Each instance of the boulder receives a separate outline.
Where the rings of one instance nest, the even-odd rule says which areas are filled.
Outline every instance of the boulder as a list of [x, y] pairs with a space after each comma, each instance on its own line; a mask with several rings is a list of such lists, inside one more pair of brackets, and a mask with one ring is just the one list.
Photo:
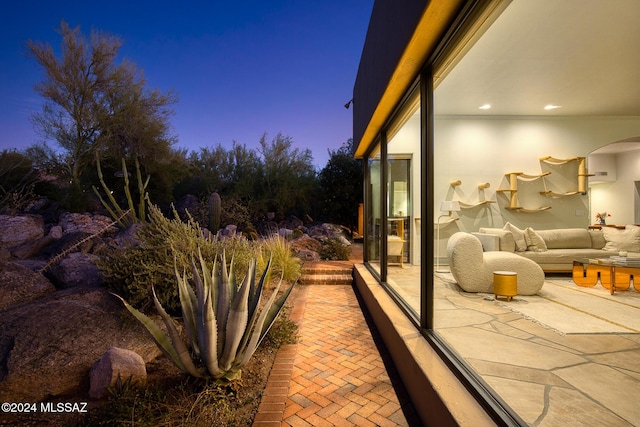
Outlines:
[[85, 232], [78, 231], [65, 234], [60, 238], [55, 240], [49, 245], [41, 250], [39, 255], [48, 259], [59, 255], [65, 252], [75, 252], [92, 253], [97, 248], [105, 244], [100, 237], [94, 236]]
[[301, 249], [303, 250], [300, 250], [296, 251], [296, 256], [302, 260], [306, 262], [313, 262], [320, 261], [321, 257], [319, 253], [314, 251]]
[[36, 300], [56, 290], [55, 286], [44, 277], [34, 273], [26, 267], [12, 262], [4, 263], [0, 263], [0, 311], [16, 304], [20, 304]]
[[40, 251], [55, 241], [55, 239], [49, 235], [35, 239], [31, 241], [26, 242], [18, 246], [11, 249], [11, 254], [16, 258], [22, 260], [30, 258], [35, 256], [40, 253]]
[[118, 232], [118, 228], [114, 225], [112, 225], [113, 221], [111, 218], [99, 214], [81, 213], [66, 213], [60, 216], [60, 221], [58, 225], [62, 227], [64, 234], [76, 233], [79, 232], [86, 233], [91, 235], [98, 234], [102, 236], [113, 236]]
[[43, 299], [27, 304], [14, 305], [0, 312], [0, 402], [8, 401], [19, 402], [39, 401], [73, 395], [78, 396], [87, 395], [89, 388], [89, 372], [94, 363], [111, 347], [126, 348], [138, 353], [147, 363], [162, 354], [144, 327], [129, 315], [123, 313], [122, 303], [105, 289], [92, 289], [74, 288], [49, 294]]
[[236, 236], [237, 230], [237, 226], [233, 224], [227, 224], [223, 229], [219, 231], [219, 235], [222, 237], [232, 237]]
[[133, 351], [116, 347], [111, 347], [107, 351], [93, 366], [90, 371], [90, 386], [89, 397], [99, 399], [107, 395], [108, 391], [108, 387], [115, 385], [120, 377], [121, 382], [129, 382], [130, 385], [141, 386], [145, 384], [147, 376], [145, 362], [142, 357]]
[[284, 238], [289, 238], [293, 236], [293, 231], [292, 229], [284, 228], [280, 228], [278, 231], [279, 236], [283, 237]]
[[56, 240], [61, 238], [64, 234], [63, 229], [60, 225], [56, 225], [50, 228], [48, 236], [49, 236]]
[[280, 228], [293, 229], [295, 229], [303, 226], [304, 222], [295, 216], [294, 215], [290, 215], [286, 220], [280, 222], [279, 225]]
[[41, 216], [37, 215], [28, 215], [16, 216], [0, 215], [0, 245], [9, 248], [16, 247], [44, 236], [45, 230], [44, 222]]
[[10, 251], [6, 248], [2, 246], [0, 246], [0, 262], [8, 262], [12, 260], [12, 256]]
[[53, 283], [60, 288], [70, 288], [79, 286], [88, 287], [94, 287], [99, 286], [104, 282], [96, 263], [100, 259], [96, 255], [77, 252], [69, 254], [59, 262], [51, 266], [46, 273]]
[[321, 258], [319, 253], [322, 249], [322, 243], [319, 241], [307, 235], [302, 235], [302, 236], [291, 241], [291, 246], [296, 256], [305, 261], [319, 261]]
[[291, 245], [294, 251], [307, 250], [318, 252], [320, 252], [322, 248], [322, 243], [319, 241], [313, 238], [308, 235], [304, 235], [300, 237], [291, 241]]
[[324, 223], [309, 228], [308, 233], [310, 236], [321, 241], [324, 241], [328, 239], [336, 239], [340, 241], [342, 245], [348, 246], [352, 244], [345, 236], [341, 227], [334, 224]]
[[46, 198], [42, 198], [37, 200], [33, 203], [26, 207], [25, 211], [30, 214], [36, 214], [42, 216], [45, 224], [58, 224], [61, 214], [65, 212], [64, 211], [60, 203]]

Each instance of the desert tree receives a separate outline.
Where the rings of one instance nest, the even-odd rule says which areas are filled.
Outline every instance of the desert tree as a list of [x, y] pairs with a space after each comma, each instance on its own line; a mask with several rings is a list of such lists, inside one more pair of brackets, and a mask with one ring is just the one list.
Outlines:
[[363, 201], [363, 169], [361, 160], [355, 159], [353, 138], [348, 140], [338, 150], [329, 150], [330, 157], [326, 165], [320, 172], [318, 177], [320, 210], [321, 215], [324, 220], [340, 223], [353, 229], [357, 224], [358, 205]]
[[266, 133], [260, 138], [258, 151], [261, 156], [263, 167], [261, 192], [263, 196], [263, 209], [276, 212], [281, 215], [294, 214], [302, 215], [309, 212], [316, 184], [316, 172], [312, 164], [313, 158], [310, 149], [301, 150], [293, 147], [293, 141], [291, 137], [279, 133], [269, 142]]
[[176, 101], [172, 93], [164, 94], [156, 90], [146, 91], [146, 82], [140, 71], [131, 63], [126, 61], [116, 62], [122, 42], [119, 38], [93, 30], [89, 39], [82, 34], [79, 27], [71, 28], [63, 20], [58, 31], [62, 39], [59, 57], [50, 45], [42, 42], [29, 40], [27, 44], [29, 56], [41, 66], [44, 72], [44, 78], [33, 87], [44, 100], [42, 110], [33, 114], [33, 123], [46, 142], [53, 141], [62, 149], [61, 159], [74, 196], [81, 196], [83, 192], [83, 173], [94, 161], [99, 149], [103, 157], [111, 157], [120, 162], [119, 156], [126, 158], [137, 156], [147, 169], [160, 159], [166, 159], [174, 140], [169, 134], [168, 116], [173, 112], [168, 107]]

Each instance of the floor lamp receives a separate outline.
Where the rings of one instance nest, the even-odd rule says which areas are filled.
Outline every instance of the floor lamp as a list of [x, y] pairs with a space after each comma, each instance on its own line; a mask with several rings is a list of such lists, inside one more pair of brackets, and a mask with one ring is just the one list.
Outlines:
[[[440, 211], [445, 211], [449, 212], [445, 215], [440, 215], [437, 220], [436, 227], [437, 225], [436, 253], [436, 267], [435, 271], [440, 273], [449, 272], [449, 270], [440, 270], [440, 259], [439, 254], [440, 250], [440, 225], [441, 227], [440, 219], [443, 217], [450, 217], [452, 212], [460, 211], [460, 205], [458, 201], [442, 201], [440, 207]], [[452, 219], [457, 220], [458, 218]]]

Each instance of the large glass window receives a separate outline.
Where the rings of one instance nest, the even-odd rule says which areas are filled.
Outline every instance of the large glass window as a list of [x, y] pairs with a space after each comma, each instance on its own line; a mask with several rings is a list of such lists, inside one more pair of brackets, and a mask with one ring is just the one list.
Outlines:
[[420, 179], [420, 116], [419, 91], [415, 90], [405, 103], [389, 127], [386, 164], [387, 214], [387, 283], [418, 318], [420, 311], [420, 267], [421, 252], [419, 235], [421, 218], [420, 209], [421, 192], [419, 187]]
[[382, 226], [382, 207], [381, 203], [382, 197], [381, 175], [380, 146], [378, 143], [367, 159], [367, 175], [365, 180], [366, 216], [366, 233], [365, 246], [366, 260], [369, 266], [380, 275], [380, 264], [382, 247], [381, 246], [382, 236], [385, 231]]
[[[640, 294], [632, 290], [620, 291], [614, 299], [599, 285], [586, 289], [572, 281], [571, 262], [562, 266], [551, 265], [558, 251], [529, 245], [506, 247], [505, 228], [516, 237], [551, 229], [558, 236], [568, 229], [579, 230], [595, 241], [593, 226], [595, 213], [590, 206], [590, 191], [584, 191], [583, 161], [592, 150], [613, 141], [629, 140], [640, 134], [640, 109], [626, 98], [628, 93], [639, 94], [638, 81], [626, 80], [637, 70], [633, 35], [640, 37], [638, 26], [629, 17], [640, 10], [635, 2], [585, 2], [569, 0], [514, 0], [474, 29], [475, 34], [448, 51], [452, 54], [434, 67], [434, 185], [434, 218], [438, 218], [434, 246], [434, 329], [459, 358], [528, 425], [640, 425], [640, 413], [614, 397], [632, 394], [640, 387], [639, 370], [621, 362], [621, 358], [640, 357], [639, 328], [597, 313], [602, 304], [620, 304], [623, 298], [640, 305]], [[494, 294], [493, 270], [512, 270], [518, 274], [518, 295], [509, 301]], [[459, 232], [485, 235], [481, 244], [460, 249], [464, 255], [450, 266], [446, 251]], [[533, 292], [526, 288], [526, 272], [509, 259], [532, 258], [545, 270], [541, 287]], [[614, 222], [622, 226], [633, 221], [631, 193], [611, 195], [610, 200], [626, 197], [627, 203], [619, 203], [621, 214]], [[632, 168], [620, 160], [616, 163], [629, 183], [624, 187], [632, 192]], [[597, 193], [627, 191], [612, 185], [598, 188]], [[623, 305], [603, 310], [620, 315]]]

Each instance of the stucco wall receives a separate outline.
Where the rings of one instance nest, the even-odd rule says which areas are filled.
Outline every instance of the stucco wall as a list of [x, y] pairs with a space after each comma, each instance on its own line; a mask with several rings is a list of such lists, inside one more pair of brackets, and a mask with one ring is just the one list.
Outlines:
[[[605, 206], [618, 206], [626, 204], [629, 208], [621, 209], [617, 221], [632, 222], [633, 200], [623, 181], [629, 184], [630, 180], [619, 177], [615, 185], [608, 185], [607, 196], [601, 195], [599, 189], [592, 191], [592, 198], [596, 196], [597, 202], [590, 205], [588, 195], [577, 195], [558, 198], [542, 196], [538, 190], [544, 190], [545, 181], [548, 188], [568, 186], [577, 165], [551, 166], [539, 162], [541, 157], [569, 158], [577, 156], [586, 156], [595, 149], [614, 142], [640, 135], [640, 117], [616, 118], [555, 118], [514, 116], [485, 118], [471, 117], [438, 117], [435, 124], [436, 158], [435, 182], [434, 187], [436, 215], [439, 215], [439, 201], [444, 200], [460, 200], [471, 203], [483, 197], [498, 203], [459, 212], [461, 219], [442, 230], [444, 238], [456, 231], [475, 231], [481, 227], [500, 227], [509, 221], [520, 227], [530, 226], [539, 229], [558, 227], [585, 227], [595, 221], [589, 207], [598, 210]], [[548, 171], [553, 173], [547, 177], [528, 183], [519, 182], [518, 196], [523, 207], [552, 206], [550, 210], [537, 213], [524, 213], [504, 209], [508, 204], [508, 193], [499, 194], [495, 190], [509, 188], [505, 173], [517, 171], [533, 175]], [[489, 181], [490, 188], [481, 193], [477, 188], [477, 184]], [[462, 180], [462, 186], [451, 188], [449, 182], [457, 179]]]

